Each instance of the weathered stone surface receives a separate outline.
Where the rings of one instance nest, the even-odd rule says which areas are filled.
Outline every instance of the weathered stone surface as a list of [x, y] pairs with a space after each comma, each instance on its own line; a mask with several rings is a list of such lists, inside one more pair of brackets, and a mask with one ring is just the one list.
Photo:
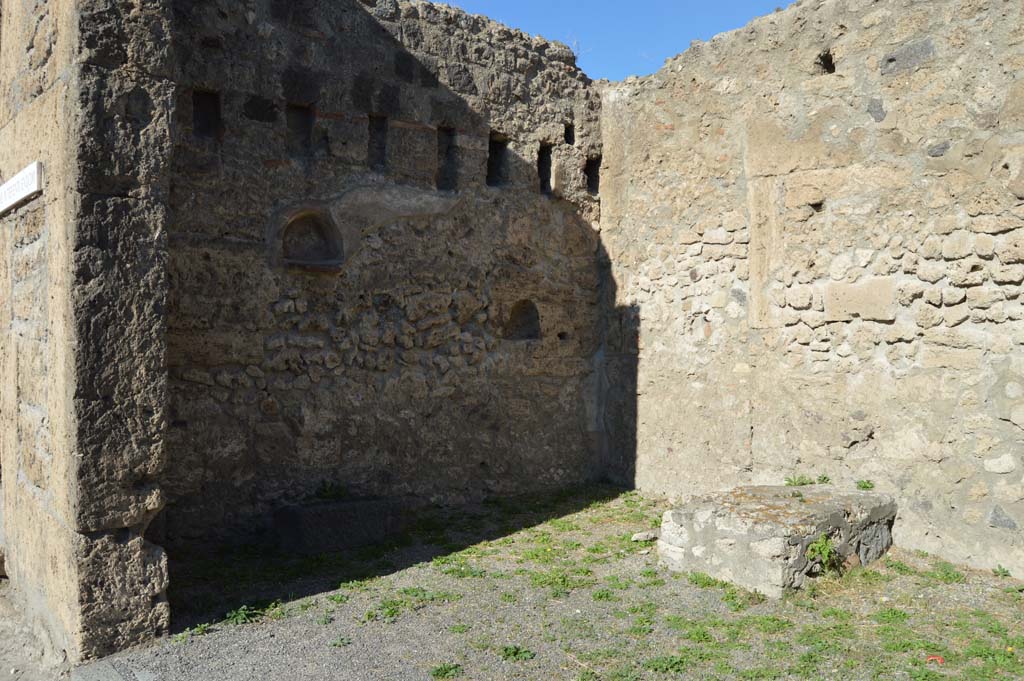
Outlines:
[[[888, 495], [863, 492], [840, 492], [831, 486], [818, 485], [801, 487], [775, 486], [744, 487], [694, 498], [664, 515], [658, 547], [659, 557], [673, 571], [702, 572], [774, 598], [780, 597], [786, 590], [801, 588], [808, 577], [814, 577], [854, 556], [865, 565], [878, 559], [892, 544], [892, 529], [897, 509], [895, 501]], [[808, 557], [808, 547], [824, 535], [837, 553], [832, 565], [824, 565], [817, 556]]]
[[[680, 54], [651, 76], [607, 85], [602, 100], [602, 139], [607, 173], [602, 186], [601, 227], [620, 304], [639, 310], [637, 403], [636, 460], [624, 480], [647, 491], [699, 493], [758, 482], [780, 482], [799, 465], [844, 485], [870, 478], [896, 497], [902, 510], [895, 541], [985, 569], [999, 563], [1024, 573], [1024, 536], [988, 526], [977, 496], [1020, 483], [1021, 460], [1010, 473], [999, 473], [1011, 464], [1003, 456], [1020, 450], [1022, 399], [1004, 396], [1005, 383], [1022, 381], [1024, 362], [1020, 284], [1024, 278], [1023, 213], [1016, 193], [1024, 165], [1019, 145], [1024, 116], [1020, 70], [966, 71], [962, 64], [1007, 61], [1023, 67], [1022, 6], [1012, 3], [876, 2], [823, 1], [792, 6]], [[724, 248], [701, 241], [682, 247], [668, 235], [702, 235], [718, 226], [712, 217], [742, 211], [745, 237]], [[999, 502], [1010, 517], [1024, 518], [1024, 498], [1008, 495]], [[933, 341], [932, 333], [960, 331], [972, 344], [953, 346]], [[814, 60], [828, 46], [836, 73], [821, 73]]]
[[854, 284], [847, 284], [831, 282], [826, 285], [825, 294], [825, 313], [827, 321], [842, 321], [857, 318], [875, 321], [890, 321], [895, 319], [896, 311], [896, 282], [889, 278], [881, 278]]
[[896, 74], [916, 68], [930, 60], [935, 55], [935, 47], [930, 37], [906, 45], [884, 56], [881, 65], [881, 72], [883, 76]]
[[990, 526], [1001, 529], [1016, 530], [1020, 528], [1017, 521], [1006, 513], [1006, 511], [998, 505], [993, 507], [989, 515], [988, 520]]
[[984, 467], [988, 472], [999, 474], [1007, 474], [1013, 472], [1017, 467], [1017, 457], [1012, 453], [1009, 452], [999, 457], [985, 460]]

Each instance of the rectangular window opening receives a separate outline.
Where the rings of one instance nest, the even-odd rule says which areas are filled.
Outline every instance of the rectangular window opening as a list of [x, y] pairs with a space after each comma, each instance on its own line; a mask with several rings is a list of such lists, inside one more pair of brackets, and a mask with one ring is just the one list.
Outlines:
[[438, 166], [436, 180], [436, 186], [438, 190], [447, 191], [453, 191], [457, 189], [458, 165], [456, 143], [456, 133], [454, 129], [449, 127], [439, 127], [437, 131], [437, 160]]
[[193, 134], [199, 138], [221, 138], [223, 131], [223, 126], [221, 108], [221, 97], [219, 93], [211, 91], [195, 90], [193, 94]]
[[388, 120], [386, 116], [376, 115], [369, 115], [368, 165], [371, 169], [378, 172], [383, 172], [387, 166]]
[[574, 145], [576, 141], [575, 128], [573, 124], [569, 123], [570, 124], [565, 124], [564, 131], [564, 140], [566, 144], [570, 145]]
[[548, 144], [541, 144], [538, 153], [537, 162], [537, 166], [540, 183], [540, 190], [542, 194], [549, 195], [552, 193], [552, 186], [551, 182], [552, 176], [552, 145]]
[[289, 104], [286, 109], [286, 117], [288, 132], [288, 145], [290, 154], [296, 157], [309, 156], [312, 150], [312, 140], [315, 117], [313, 107], [306, 105]]
[[590, 158], [586, 161], [585, 172], [588, 192], [592, 195], [598, 195], [600, 191], [600, 171], [602, 160], [601, 156]]
[[490, 137], [487, 170], [487, 178], [486, 182], [488, 186], [496, 187], [504, 185], [507, 181], [507, 170], [508, 138], [496, 132], [492, 132]]

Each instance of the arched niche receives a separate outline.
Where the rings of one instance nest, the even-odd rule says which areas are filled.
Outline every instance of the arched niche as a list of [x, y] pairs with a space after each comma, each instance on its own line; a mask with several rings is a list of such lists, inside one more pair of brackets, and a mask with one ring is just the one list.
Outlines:
[[287, 218], [279, 234], [279, 251], [281, 255], [281, 261], [286, 267], [319, 271], [334, 271], [340, 268], [344, 260], [344, 251], [341, 233], [331, 217], [324, 211], [308, 210], [295, 212]]
[[521, 300], [514, 304], [504, 326], [503, 335], [506, 340], [518, 341], [539, 340], [541, 336], [540, 314], [536, 304], [530, 300]]

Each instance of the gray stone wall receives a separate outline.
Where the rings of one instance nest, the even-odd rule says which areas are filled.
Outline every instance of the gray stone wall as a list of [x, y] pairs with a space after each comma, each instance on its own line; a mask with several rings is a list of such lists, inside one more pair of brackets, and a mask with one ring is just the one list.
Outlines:
[[1020, 3], [997, 1], [850, 1], [804, 2], [686, 51], [653, 76], [608, 86], [602, 99], [605, 158], [602, 233], [619, 287], [619, 302], [639, 308], [637, 455], [634, 482], [641, 488], [679, 496], [746, 483], [779, 483], [790, 474], [827, 475], [841, 488], [867, 478], [899, 501], [896, 542], [983, 567], [1001, 564], [1024, 571], [1024, 462], [1021, 458], [1024, 373], [1021, 240], [1024, 236], [1024, 124], [1022, 114], [1024, 34]]
[[[170, 502], [159, 526], [168, 545], [259, 530], [269, 509], [318, 497], [448, 502], [573, 485], [597, 477], [600, 442], [594, 359], [599, 343], [598, 199], [588, 192], [585, 165], [601, 155], [598, 98], [567, 48], [431, 3], [337, 2], [183, 3], [177, 7], [175, 41], [180, 61], [169, 224], [170, 262], [169, 330], [170, 420], [165, 488]], [[492, 132], [508, 145], [507, 157], [488, 187]], [[538, 164], [541, 145], [550, 145], [550, 197], [543, 192]], [[535, 306], [537, 329], [512, 328]]]

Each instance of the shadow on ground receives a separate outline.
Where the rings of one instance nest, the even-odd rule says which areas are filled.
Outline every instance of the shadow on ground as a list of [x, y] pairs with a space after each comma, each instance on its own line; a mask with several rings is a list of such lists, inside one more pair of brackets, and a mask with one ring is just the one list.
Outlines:
[[337, 589], [339, 584], [385, 576], [483, 542], [498, 539], [611, 500], [622, 494], [624, 488], [611, 485], [599, 485], [559, 492], [497, 499], [460, 507], [428, 507], [409, 512], [416, 516], [407, 521], [408, 529], [389, 541], [357, 549], [311, 555], [301, 555], [255, 545], [230, 547], [211, 550], [173, 553], [170, 561], [171, 583], [169, 595], [173, 616], [172, 629], [175, 633], [209, 622], [239, 620], [261, 616], [282, 603]]

